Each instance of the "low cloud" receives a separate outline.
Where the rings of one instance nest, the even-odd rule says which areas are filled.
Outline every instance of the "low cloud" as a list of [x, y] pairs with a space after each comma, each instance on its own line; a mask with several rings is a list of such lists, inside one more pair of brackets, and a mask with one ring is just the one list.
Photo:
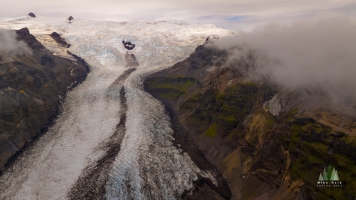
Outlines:
[[256, 28], [250, 32], [241, 32], [231, 37], [222, 38], [215, 42], [214, 46], [221, 49], [228, 50], [231, 60], [237, 60], [243, 58], [247, 58], [248, 53], [253, 55], [253, 73], [249, 72], [252, 78], [260, 77], [265, 77], [281, 86], [291, 89], [304, 88], [326, 94], [335, 100], [341, 100], [351, 103], [356, 103], [356, 22], [354, 19], [332, 13], [320, 13], [315, 18], [300, 20], [288, 25], [273, 23]]
[[17, 37], [16, 32], [11, 30], [8, 30], [0, 28], [0, 54], [7, 56], [13, 56], [27, 54], [31, 54], [32, 52], [30, 48], [28, 47], [26, 43], [22, 41], [18, 41], [16, 37]]

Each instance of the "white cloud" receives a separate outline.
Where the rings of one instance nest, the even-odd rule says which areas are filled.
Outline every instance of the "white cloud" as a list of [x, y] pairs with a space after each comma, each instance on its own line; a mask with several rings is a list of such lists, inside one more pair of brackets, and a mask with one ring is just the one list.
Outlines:
[[16, 32], [0, 28], [0, 54], [2, 54], [8, 56], [12, 56], [26, 54], [31, 54], [32, 52], [30, 48], [28, 47], [26, 43], [22, 41], [18, 41], [16, 37], [17, 37]]
[[[271, 23], [264, 26], [258, 27], [250, 32], [239, 32], [235, 36], [223, 38], [216, 41], [215, 45], [220, 48], [225, 49], [230, 49], [230, 59], [233, 61], [246, 56], [246, 52], [252, 52], [255, 59], [254, 70], [250, 73], [251, 78], [262, 77], [269, 77], [270, 80], [284, 87], [292, 89], [301, 88], [306, 88], [310, 90], [322, 91], [327, 94], [335, 100], [341, 100], [345, 102], [356, 102], [356, 42], [355, 38], [356, 32], [356, 19], [347, 17], [331, 12], [321, 12], [314, 17], [306, 19], [298, 20], [290, 24]], [[244, 47], [242, 51], [235, 48], [236, 45]]]

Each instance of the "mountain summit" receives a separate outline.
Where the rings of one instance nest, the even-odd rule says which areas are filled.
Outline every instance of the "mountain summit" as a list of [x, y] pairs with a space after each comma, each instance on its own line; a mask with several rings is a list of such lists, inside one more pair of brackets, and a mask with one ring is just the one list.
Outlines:
[[27, 15], [33, 18], [36, 18], [36, 15], [33, 13], [31, 12]]

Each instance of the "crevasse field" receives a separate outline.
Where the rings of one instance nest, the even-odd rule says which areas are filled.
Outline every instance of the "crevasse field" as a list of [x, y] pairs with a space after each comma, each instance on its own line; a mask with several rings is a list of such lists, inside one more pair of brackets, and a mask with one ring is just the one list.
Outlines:
[[[191, 189], [198, 175], [215, 179], [209, 171], [202, 171], [195, 165], [187, 154], [183, 153], [172, 144], [172, 131], [169, 117], [165, 114], [163, 105], [143, 90], [142, 83], [146, 75], [168, 67], [188, 57], [198, 45], [202, 44], [208, 35], [216, 35], [223, 36], [232, 34], [231, 32], [209, 25], [181, 22], [116, 22], [94, 21], [76, 19], [71, 23], [63, 19], [40, 17], [35, 18], [21, 17], [16, 19], [0, 18], [0, 27], [11, 29], [29, 28], [30, 32], [49, 49], [59, 55], [64, 53], [55, 48], [47, 36], [54, 31], [61, 34], [72, 46], [67, 50], [84, 59], [90, 66], [90, 73], [85, 81], [67, 94], [63, 102], [63, 111], [48, 132], [20, 157], [16, 162], [0, 179], [0, 199], [66, 199], [71, 189], [88, 166], [93, 165], [106, 154], [108, 143], [112, 142], [113, 134], [118, 139], [113, 142], [120, 142], [120, 149], [108, 171], [109, 177], [105, 184], [105, 196], [109, 199], [176, 199], [186, 190]], [[134, 67], [127, 66], [125, 60], [126, 53], [135, 55], [139, 64], [134, 71], [118, 81], [119, 77], [127, 70]], [[136, 45], [135, 49], [129, 52], [123, 47], [122, 40], [130, 41]], [[124, 129], [118, 131], [117, 125], [125, 118]], [[125, 103], [119, 94], [123, 87]]]

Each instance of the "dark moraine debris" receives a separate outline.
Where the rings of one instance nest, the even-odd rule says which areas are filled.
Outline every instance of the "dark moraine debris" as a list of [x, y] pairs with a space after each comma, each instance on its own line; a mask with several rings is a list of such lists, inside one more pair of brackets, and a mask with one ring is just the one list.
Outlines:
[[120, 150], [122, 141], [124, 137], [126, 129], [126, 119], [127, 105], [125, 95], [125, 89], [123, 85], [124, 82], [129, 75], [136, 70], [136, 68], [132, 68], [127, 70], [120, 76], [114, 81], [107, 91], [107, 97], [112, 98], [113, 91], [119, 90], [120, 105], [122, 109], [120, 113], [120, 122], [116, 127], [116, 131], [105, 144], [102, 148], [107, 152], [96, 162], [88, 166], [80, 176], [77, 181], [72, 187], [68, 195], [68, 199], [94, 199], [98, 200], [101, 199], [105, 199], [106, 190], [105, 187], [107, 182], [109, 178], [109, 173], [112, 165], [116, 157]]
[[127, 50], [133, 50], [135, 48], [135, 44], [134, 44], [130, 42], [122, 41], [122, 42], [124, 46]]
[[67, 47], [68, 48], [70, 47], [70, 43], [69, 45], [65, 40], [65, 39], [62, 38], [57, 32], [53, 32], [50, 36], [59, 44]]
[[127, 67], [138, 66], [139, 66], [139, 64], [134, 54], [126, 53], [125, 57], [126, 65]]
[[35, 18], [37, 16], [33, 13], [31, 12], [27, 15], [33, 18]]
[[28, 28], [26, 28], [16, 31], [18, 40], [25, 42], [32, 50], [32, 55], [21, 55], [9, 57], [0, 53], [0, 57], [7, 62], [0, 62], [0, 175], [5, 168], [13, 163], [19, 155], [23, 152], [37, 140], [41, 135], [45, 134], [47, 130], [61, 110], [60, 100], [66, 93], [85, 79], [89, 70], [88, 65], [78, 57], [74, 57], [75, 61], [56, 56], [42, 45], [34, 36], [30, 34]]

